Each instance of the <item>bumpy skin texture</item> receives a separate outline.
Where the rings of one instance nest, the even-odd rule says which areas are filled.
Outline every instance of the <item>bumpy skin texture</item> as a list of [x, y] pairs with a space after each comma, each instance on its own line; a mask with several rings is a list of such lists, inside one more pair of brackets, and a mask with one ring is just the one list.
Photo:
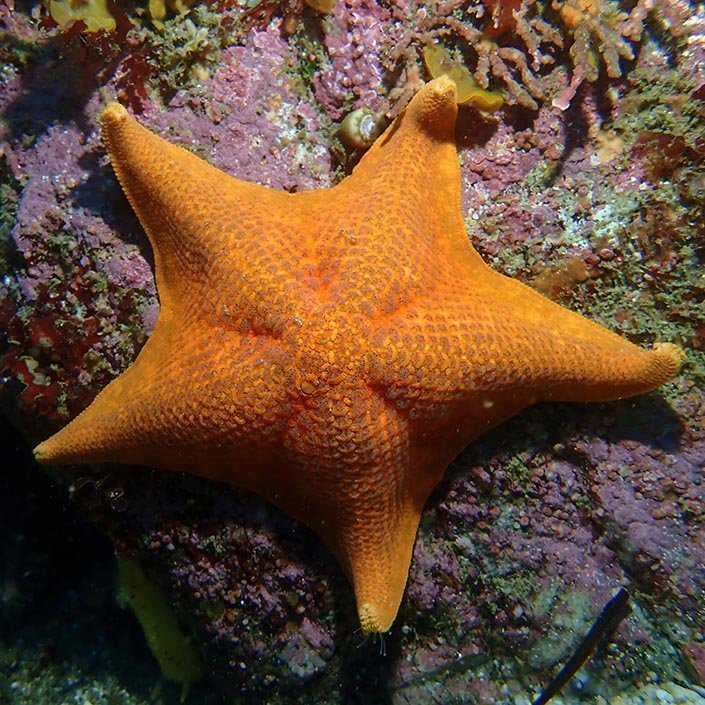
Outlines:
[[394, 620], [403, 592], [420, 515], [427, 497], [456, 453], [480, 434], [530, 404], [541, 400], [588, 401], [620, 398], [656, 387], [675, 375], [683, 359], [680, 349], [668, 344], [646, 351], [489, 269], [470, 246], [461, 214], [459, 168], [454, 139], [456, 112], [454, 83], [442, 77], [426, 85], [392, 126], [374, 144], [351, 176], [332, 189], [290, 195], [234, 179], [143, 129], [116, 103], [102, 114], [103, 134], [116, 174], [153, 244], [161, 312], [155, 331], [134, 364], [103, 391], [85, 412], [34, 451], [42, 463], [122, 462], [184, 471], [250, 488], [314, 529], [338, 559], [353, 585], [363, 632], [385, 632]]

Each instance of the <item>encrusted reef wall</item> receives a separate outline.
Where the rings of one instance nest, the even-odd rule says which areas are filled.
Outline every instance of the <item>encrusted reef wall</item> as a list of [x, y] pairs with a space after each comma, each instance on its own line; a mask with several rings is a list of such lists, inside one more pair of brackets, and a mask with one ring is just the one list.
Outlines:
[[[0, 4], [0, 328], [3, 413], [33, 444], [80, 412], [107, 382], [126, 369], [152, 331], [158, 312], [151, 250], [107, 163], [95, 119], [107, 100], [119, 99], [150, 129], [238, 177], [290, 192], [331, 186], [348, 173], [361, 153], [340, 140], [339, 126], [349, 112], [363, 107], [379, 130], [400, 112], [427, 75], [422, 50], [435, 42], [483, 88], [502, 94], [503, 106], [491, 115], [461, 105], [457, 130], [463, 189], [462, 208], [472, 243], [488, 264], [642, 345], [671, 340], [683, 347], [689, 361], [675, 380], [647, 396], [604, 405], [537, 407], [503, 425], [460, 454], [433, 495], [423, 516], [404, 602], [384, 647], [358, 639], [353, 592], [314, 534], [255, 497], [231, 488], [143, 468], [73, 467], [51, 473], [81, 512], [111, 540], [117, 553], [132, 556], [170, 596], [209, 668], [213, 686], [193, 686], [205, 703], [214, 686], [235, 702], [306, 703], [524, 703], [549, 680], [620, 585], [630, 589], [633, 612], [567, 691], [565, 701], [635, 703], [661, 689], [675, 702], [702, 702], [705, 679], [705, 395], [705, 17], [702, 6], [681, 1], [530, 0], [420, 3], [338, 0], [325, 12], [301, 0], [278, 3], [252, 3], [89, 3]], [[30, 702], [19, 669], [12, 702]], [[28, 585], [23, 611], [42, 590]], [[83, 664], [83, 679], [101, 677]], [[50, 481], [36, 468], [36, 483]]]

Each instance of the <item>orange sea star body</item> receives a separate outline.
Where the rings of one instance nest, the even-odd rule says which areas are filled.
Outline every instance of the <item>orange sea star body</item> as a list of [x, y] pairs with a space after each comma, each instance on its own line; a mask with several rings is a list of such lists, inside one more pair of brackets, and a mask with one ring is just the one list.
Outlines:
[[644, 392], [672, 378], [682, 361], [682, 351], [668, 343], [647, 351], [542, 297], [522, 284], [493, 272], [470, 246], [461, 213], [460, 175], [454, 136], [457, 109], [454, 83], [443, 76], [422, 88], [405, 111], [374, 144], [351, 175], [333, 188], [290, 195], [232, 178], [142, 128], [121, 106], [112, 103], [102, 115], [103, 136], [118, 178], [153, 244], [161, 311], [154, 333], [132, 366], [109, 385], [79, 417], [34, 450], [44, 463], [118, 462], [184, 471], [251, 489], [314, 529], [340, 562], [354, 589], [363, 632], [385, 632], [394, 620], [404, 589], [420, 515], [427, 497], [454, 456], [480, 434], [534, 402], [546, 400], [608, 400]]

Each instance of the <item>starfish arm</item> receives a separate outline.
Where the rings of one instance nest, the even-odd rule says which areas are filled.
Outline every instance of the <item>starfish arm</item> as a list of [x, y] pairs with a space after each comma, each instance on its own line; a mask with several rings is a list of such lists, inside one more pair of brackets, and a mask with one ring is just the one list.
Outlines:
[[210, 331], [207, 339], [195, 331], [168, 331], [159, 325], [132, 366], [103, 390], [89, 407], [64, 428], [35, 449], [35, 456], [41, 463], [74, 463], [111, 462], [135, 464], [185, 471], [218, 479], [223, 458], [231, 464], [240, 452], [275, 435], [283, 426], [288, 407], [283, 354], [261, 337], [245, 338], [220, 331]]
[[440, 287], [432, 293], [434, 307], [409, 308], [387, 325], [378, 327], [372, 338], [373, 353], [370, 357], [371, 378], [397, 406], [419, 416], [443, 413], [443, 406], [465, 405], [470, 399], [493, 407], [493, 396], [510, 393], [515, 412], [532, 403], [545, 400], [576, 401], [602, 401], [635, 395], [659, 386], [676, 374], [685, 357], [678, 347], [668, 344], [656, 345], [651, 351], [639, 348], [601, 326], [552, 302], [524, 285], [487, 270], [486, 276], [466, 293]]
[[461, 178], [455, 143], [455, 124], [457, 112], [455, 83], [443, 76], [425, 85], [412, 100], [404, 112], [366, 153], [351, 175], [330, 192], [334, 199], [332, 207], [337, 215], [338, 230], [334, 233], [344, 245], [340, 252], [341, 262], [328, 294], [346, 311], [371, 317], [388, 314], [424, 291], [430, 281], [450, 273], [449, 262], [462, 263], [470, 272], [476, 265], [483, 266], [480, 256], [468, 245], [461, 207]]
[[283, 436], [282, 451], [277, 461], [264, 472], [253, 469], [244, 480], [245, 487], [264, 497], [307, 525], [319, 535], [339, 562], [354, 589], [360, 622], [365, 633], [387, 631], [395, 618], [405, 587], [420, 514], [428, 495], [442, 475], [445, 465], [428, 466], [412, 458], [406, 420], [383, 399], [364, 384], [351, 382], [300, 400]]
[[[304, 290], [297, 277], [299, 273], [280, 268], [276, 279], [272, 277], [273, 262], [295, 262], [296, 234], [302, 230], [303, 209], [296, 209], [296, 196], [236, 179], [213, 167], [181, 147], [171, 144], [143, 127], [118, 103], [110, 103], [101, 116], [102, 135], [118, 180], [150, 239], [154, 252], [157, 286], [163, 310], [193, 303], [189, 308], [191, 314], [229, 321], [232, 326], [266, 332], [280, 332], [286, 321], [296, 315], [292, 293]], [[220, 285], [217, 289], [211, 285], [216, 280]], [[209, 308], [203, 302], [212, 302]]]
[[553, 302], [520, 282], [493, 272], [487, 280], [487, 289], [477, 294], [486, 297], [488, 313], [494, 320], [495, 329], [501, 330], [504, 325], [506, 366], [500, 371], [509, 374], [509, 385], [526, 386], [532, 402], [552, 400], [585, 402], [614, 400], [643, 393], [664, 384], [677, 373], [685, 360], [684, 354], [675, 344], [657, 343], [650, 349], [641, 348], [602, 326]]

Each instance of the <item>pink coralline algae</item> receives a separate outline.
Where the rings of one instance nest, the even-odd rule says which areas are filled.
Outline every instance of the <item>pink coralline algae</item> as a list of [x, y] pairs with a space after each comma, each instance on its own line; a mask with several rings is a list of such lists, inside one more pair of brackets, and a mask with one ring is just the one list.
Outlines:
[[344, 116], [344, 109], [362, 104], [373, 110], [379, 110], [385, 95], [383, 81], [386, 71], [382, 57], [389, 44], [389, 27], [392, 16], [391, 11], [373, 0], [362, 0], [358, 2], [339, 0], [336, 8], [338, 12], [323, 20], [327, 27], [324, 40], [329, 63], [316, 74], [313, 81], [314, 94], [316, 99], [332, 118], [339, 119]]
[[219, 168], [240, 178], [283, 190], [304, 190], [330, 185], [331, 159], [317, 134], [320, 127], [319, 117], [295, 92], [295, 84], [288, 72], [289, 48], [282, 36], [280, 22], [274, 21], [263, 31], [251, 34], [244, 47], [232, 47], [221, 56], [221, 66], [210, 81], [208, 95], [196, 97], [178, 94], [170, 101], [170, 111], [162, 112], [157, 104], [148, 105], [142, 114], [156, 130], [164, 135], [178, 135], [176, 141], [183, 146], [196, 148], [199, 154]]
[[6, 314], [2, 324], [8, 335], [0, 353], [3, 369], [12, 371], [22, 388], [19, 399], [24, 410], [41, 411], [40, 418], [63, 421], [75, 414], [136, 352], [146, 338], [143, 330], [149, 322], [142, 316], [155, 292], [150, 268], [131, 245], [119, 240], [104, 220], [95, 216], [92, 208], [100, 197], [99, 184], [86, 193], [87, 202], [82, 203], [81, 190], [89, 180], [90, 169], [80, 165], [79, 160], [92, 157], [86, 138], [95, 146], [96, 134], [88, 135], [75, 125], [50, 127], [36, 142], [32, 151], [10, 152], [16, 176], [23, 181], [22, 194], [13, 229], [13, 240], [24, 265], [2, 287]]
[[[112, 539], [117, 552], [135, 556], [170, 595], [211, 668], [215, 682], [236, 703], [257, 697], [279, 703], [387, 702], [396, 705], [453, 700], [485, 704], [529, 697], [549, 680], [617, 589], [627, 585], [637, 609], [621, 626], [612, 645], [584, 667], [580, 682], [583, 696], [605, 697], [651, 682], [705, 682], [705, 477], [705, 325], [702, 272], [705, 211], [705, 16], [684, 20], [680, 2], [639, 2], [625, 11], [621, 5], [581, 2], [515, 2], [508, 16], [499, 3], [373, 3], [368, 0], [339, 0], [328, 16], [298, 9], [296, 27], [275, 14], [261, 27], [241, 28], [241, 40], [223, 48], [208, 77], [167, 94], [147, 91], [139, 118], [146, 126], [236, 176], [288, 191], [328, 186], [340, 178], [334, 123], [353, 107], [396, 114], [422, 78], [418, 52], [426, 42], [441, 41], [483, 81], [507, 91], [510, 106], [492, 117], [461, 107], [456, 132], [462, 169], [462, 208], [472, 243], [493, 268], [521, 280], [643, 345], [669, 339], [686, 348], [689, 362], [678, 379], [650, 395], [611, 405], [533, 408], [473, 444], [453, 463], [423, 514], [404, 602], [380, 657], [380, 645], [359, 643], [352, 592], [334, 561], [311, 532], [252, 495], [193, 478], [120, 467], [64, 469], [59, 476], [79, 508]], [[0, 308], [3, 409], [33, 440], [80, 411], [109, 379], [126, 368], [153, 328], [158, 309], [149, 245], [111, 173], [95, 121], [103, 103], [121, 90], [120, 67], [106, 85], [86, 84], [86, 67], [74, 65], [21, 14], [0, 3], [0, 22], [38, 52], [29, 59], [2, 48], [4, 79], [0, 87], [0, 195], [6, 215], [0, 215]], [[585, 61], [598, 72], [584, 75], [569, 112], [551, 104], [569, 91]], [[658, 31], [669, 50], [651, 40]]]

